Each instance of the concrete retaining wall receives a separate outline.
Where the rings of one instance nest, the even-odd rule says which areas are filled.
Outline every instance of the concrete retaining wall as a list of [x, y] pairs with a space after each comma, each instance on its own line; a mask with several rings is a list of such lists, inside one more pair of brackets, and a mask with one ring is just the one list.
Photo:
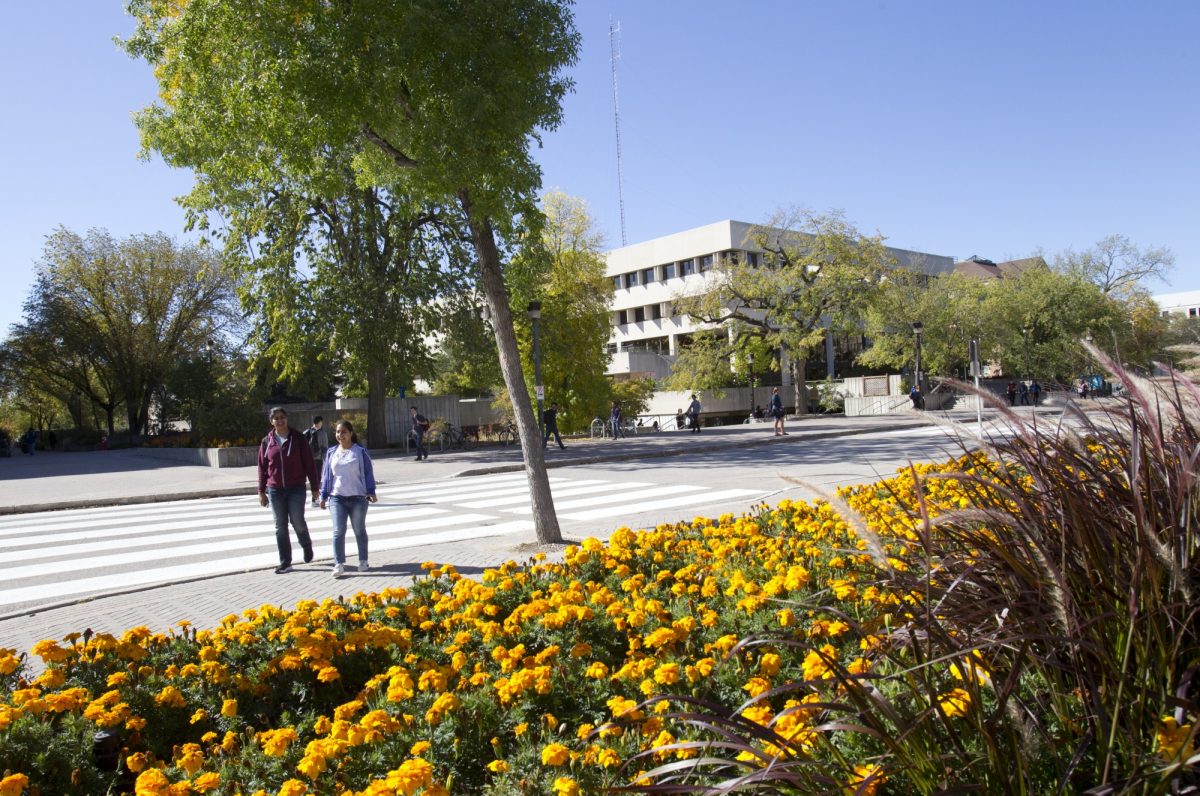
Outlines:
[[142, 457], [166, 460], [188, 464], [223, 468], [253, 466], [257, 464], [257, 446], [250, 447], [206, 448], [142, 448], [130, 449], [130, 452]]

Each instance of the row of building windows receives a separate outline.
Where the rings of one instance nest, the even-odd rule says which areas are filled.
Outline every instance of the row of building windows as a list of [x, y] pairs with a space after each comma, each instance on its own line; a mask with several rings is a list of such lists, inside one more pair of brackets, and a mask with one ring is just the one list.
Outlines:
[[658, 320], [671, 317], [673, 313], [671, 303], [666, 302], [620, 310], [614, 313], [616, 325], [623, 326], [629, 323], [640, 323], [649, 320]]
[[646, 285], [671, 279], [680, 278], [710, 270], [719, 256], [721, 263], [731, 262], [736, 265], [744, 255], [749, 265], [756, 267], [759, 261], [759, 255], [754, 252], [723, 251], [716, 255], [710, 254], [628, 272], [612, 276], [614, 289], [618, 290], [631, 288], [638, 285]]

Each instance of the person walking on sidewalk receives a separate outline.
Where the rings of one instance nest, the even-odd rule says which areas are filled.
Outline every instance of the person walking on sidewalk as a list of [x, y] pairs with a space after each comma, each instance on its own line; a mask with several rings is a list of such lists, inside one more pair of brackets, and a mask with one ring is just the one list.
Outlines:
[[428, 460], [428, 450], [425, 444], [425, 436], [430, 427], [430, 422], [424, 415], [420, 414], [415, 406], [410, 406], [410, 412], [412, 420], [412, 432], [415, 438], [417, 451], [416, 461]]
[[280, 564], [274, 571], [279, 575], [292, 570], [292, 551], [288, 527], [289, 519], [304, 552], [304, 563], [310, 563], [313, 558], [311, 539], [305, 519], [305, 480], [310, 482], [313, 501], [317, 499], [319, 492], [318, 473], [312, 453], [303, 435], [289, 426], [286, 411], [280, 407], [273, 407], [269, 414], [273, 429], [260, 443], [258, 455], [258, 487], [260, 503], [264, 507], [269, 504], [273, 511]]
[[610, 418], [609, 422], [613, 441], [617, 440], [620, 435], [621, 411], [620, 405], [618, 401], [613, 401], [610, 413]]
[[560, 449], [566, 449], [562, 441], [557, 422], [557, 418], [558, 408], [556, 403], [552, 403], [543, 413], [543, 419], [545, 431], [543, 442], [543, 448], [545, 449], [551, 436], [555, 438]]
[[774, 387], [772, 393], [770, 408], [770, 413], [774, 421], [774, 432], [776, 436], [787, 435], [787, 433], [784, 429], [784, 419], [785, 415], [783, 407], [782, 400], [778, 387]]
[[[311, 427], [302, 432], [313, 454], [316, 467], [320, 471], [323, 465], [325, 454], [332, 444], [329, 431], [323, 428], [323, 417], [317, 414], [313, 419]], [[312, 506], [318, 506], [315, 498]]]
[[699, 418], [701, 411], [701, 405], [699, 400], [695, 394], [690, 395], [690, 401], [688, 409], [688, 413], [691, 433], [701, 433], [701, 428]]
[[335, 427], [336, 445], [328, 450], [324, 459], [320, 497], [320, 506], [323, 510], [328, 505], [334, 524], [332, 541], [334, 562], [332, 572], [335, 579], [345, 574], [345, 543], [347, 519], [352, 527], [356, 540], [359, 572], [369, 571], [368, 552], [368, 540], [365, 523], [368, 504], [377, 502], [376, 487], [371, 458], [366, 448], [359, 444], [350, 421], [340, 420]]

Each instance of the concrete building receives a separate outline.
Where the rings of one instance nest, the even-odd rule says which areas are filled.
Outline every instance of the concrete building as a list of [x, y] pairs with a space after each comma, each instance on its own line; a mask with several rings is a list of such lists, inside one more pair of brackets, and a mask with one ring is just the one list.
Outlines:
[[[756, 265], [764, 253], [755, 249], [749, 238], [750, 232], [758, 225], [732, 220], [726, 220], [616, 249], [607, 253], [607, 274], [613, 280], [614, 294], [611, 306], [611, 333], [607, 346], [611, 357], [608, 373], [615, 378], [663, 378], [668, 375], [683, 339], [703, 327], [686, 316], [674, 313], [673, 304], [677, 297], [702, 293], [714, 277], [714, 268], [732, 258]], [[954, 258], [888, 247], [887, 251], [899, 265], [932, 275], [954, 269]], [[832, 362], [834, 343], [831, 335], [826, 346], [826, 362]], [[783, 377], [786, 384], [788, 368], [783, 367]], [[780, 230], [781, 235], [803, 234]]]
[[1157, 303], [1164, 317], [1173, 314], [1185, 315], [1189, 317], [1200, 317], [1200, 291], [1186, 291], [1152, 296], [1153, 300]]

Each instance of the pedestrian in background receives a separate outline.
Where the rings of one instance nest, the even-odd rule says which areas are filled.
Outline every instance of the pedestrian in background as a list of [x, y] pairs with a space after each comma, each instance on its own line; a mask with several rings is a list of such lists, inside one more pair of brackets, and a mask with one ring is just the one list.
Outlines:
[[314, 457], [319, 467], [323, 465], [325, 454], [334, 442], [328, 430], [323, 427], [323, 417], [318, 415], [313, 418], [311, 427], [303, 433], [313, 453]]
[[310, 563], [313, 558], [311, 539], [305, 519], [305, 481], [310, 481], [313, 500], [317, 500], [319, 492], [318, 472], [310, 449], [302, 434], [289, 426], [286, 411], [280, 407], [273, 407], [269, 414], [273, 428], [260, 443], [258, 455], [258, 487], [260, 503], [264, 507], [270, 505], [274, 515], [276, 539], [280, 563], [275, 570], [277, 575], [292, 571], [292, 551], [288, 526], [290, 522], [304, 551], [304, 563]]
[[558, 408], [556, 403], [551, 403], [549, 407], [543, 412], [543, 420], [545, 431], [543, 442], [544, 449], [547, 447], [547, 443], [551, 436], [555, 438], [560, 449], [566, 449], [562, 441], [557, 422], [557, 418]]
[[1006, 388], [1007, 399], [1010, 406], [1016, 406], [1017, 386], [1016, 381], [1010, 379]]
[[1035, 379], [1030, 382], [1029, 390], [1033, 406], [1038, 406], [1041, 392], [1041, 384]]
[[783, 407], [782, 400], [778, 387], [774, 387], [772, 393], [770, 408], [770, 413], [774, 421], [774, 431], [775, 435], [788, 435], [784, 428], [784, 419], [785, 415]]
[[676, 430], [684, 430], [686, 422], [686, 416], [681, 408], [677, 409], [676, 416]]
[[691, 433], [701, 433], [699, 418], [701, 411], [701, 405], [699, 400], [695, 394], [691, 394], [688, 411]]
[[1019, 400], [1020, 405], [1029, 405], [1029, 387], [1023, 379], [1019, 384], [1018, 388]]
[[912, 402], [913, 409], [919, 410], [924, 408], [924, 398], [921, 392], [920, 385], [916, 383], [914, 383], [910, 390], [910, 398]]
[[327, 450], [323, 465], [320, 501], [320, 508], [329, 507], [333, 521], [332, 545], [334, 562], [332, 571], [333, 577], [342, 577], [345, 572], [345, 539], [348, 519], [355, 535], [358, 555], [358, 572], [369, 571], [368, 540], [365, 523], [368, 504], [377, 502], [376, 487], [372, 462], [366, 448], [359, 444], [350, 421], [339, 420], [335, 428], [336, 445]]
[[424, 415], [420, 414], [415, 406], [410, 406], [410, 412], [412, 420], [412, 432], [415, 437], [417, 450], [416, 461], [428, 460], [428, 452], [425, 442], [425, 436], [430, 426], [430, 422]]
[[613, 401], [610, 412], [610, 417], [609, 421], [613, 440], [615, 441], [620, 435], [620, 424], [622, 415], [620, 405], [618, 401]]
[[[313, 418], [312, 425], [304, 431], [304, 436], [312, 452], [317, 469], [320, 470], [323, 466], [325, 454], [332, 444], [328, 430], [323, 428], [323, 417], [318, 415]], [[313, 506], [317, 507], [317, 502], [314, 497]]]

